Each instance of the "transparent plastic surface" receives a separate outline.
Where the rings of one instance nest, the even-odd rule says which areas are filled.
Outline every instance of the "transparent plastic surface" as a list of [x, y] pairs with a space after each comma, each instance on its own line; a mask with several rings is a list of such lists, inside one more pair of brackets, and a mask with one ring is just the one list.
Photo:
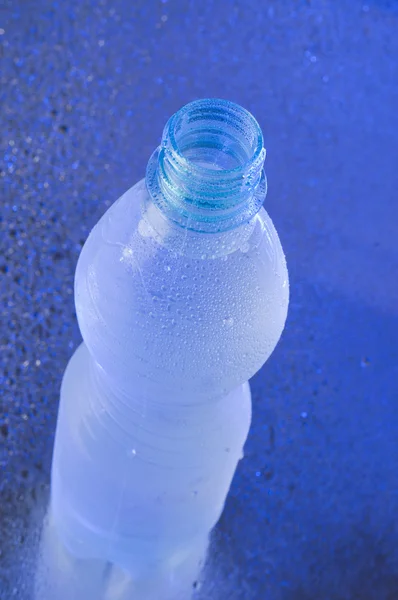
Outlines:
[[[182, 150], [198, 160], [190, 171], [210, 181], [187, 186], [186, 159], [172, 146], [164, 176], [151, 172], [113, 204], [91, 232], [78, 260], [75, 282], [75, 298], [78, 321], [84, 341], [72, 357], [64, 375], [53, 460], [49, 537], [57, 539], [74, 571], [94, 564], [93, 589], [81, 588], [81, 595], [93, 594], [99, 578], [104, 577], [101, 598], [155, 600], [188, 598], [205, 558], [209, 533], [219, 518], [250, 427], [251, 401], [248, 381], [270, 356], [283, 330], [288, 306], [288, 277], [284, 255], [275, 228], [264, 209], [248, 214], [254, 193], [262, 191], [261, 167], [264, 156], [258, 125], [251, 117], [252, 141], [238, 151], [230, 130], [215, 134], [211, 119], [220, 121], [220, 100], [212, 113], [205, 112], [205, 126], [199, 120], [196, 103], [181, 142]], [[224, 170], [218, 159], [228, 153], [242, 164], [242, 169]], [[234, 115], [225, 121], [236, 127], [249, 113], [227, 102]], [[193, 145], [190, 126], [212, 134], [209, 142]], [[110, 581], [124, 581], [119, 593], [106, 591]], [[180, 190], [192, 190], [202, 196], [200, 202], [192, 201]], [[254, 151], [256, 160], [241, 156]], [[232, 180], [234, 195], [227, 195]], [[159, 195], [169, 203], [166, 211]], [[234, 142], [229, 152], [225, 140]], [[236, 220], [240, 210], [247, 216]], [[221, 182], [216, 185], [218, 168]]]

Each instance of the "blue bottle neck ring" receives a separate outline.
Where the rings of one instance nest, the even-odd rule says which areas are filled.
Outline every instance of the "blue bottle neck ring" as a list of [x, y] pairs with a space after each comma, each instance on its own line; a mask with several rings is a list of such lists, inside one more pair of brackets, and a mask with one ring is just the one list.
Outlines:
[[230, 230], [250, 221], [262, 206], [266, 195], [267, 185], [263, 167], [266, 153], [261, 130], [258, 123], [250, 113], [238, 105], [222, 99], [202, 99], [187, 104], [170, 118], [164, 129], [161, 144], [149, 159], [146, 175], [146, 184], [151, 199], [163, 214], [182, 227], [195, 231], [212, 233]]

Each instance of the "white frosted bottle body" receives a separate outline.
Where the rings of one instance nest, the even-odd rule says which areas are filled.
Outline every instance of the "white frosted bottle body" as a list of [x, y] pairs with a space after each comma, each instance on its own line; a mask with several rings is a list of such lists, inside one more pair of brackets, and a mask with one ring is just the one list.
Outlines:
[[74, 555], [84, 558], [98, 557], [112, 562], [141, 577], [159, 570], [172, 570], [199, 548], [204, 554], [208, 533], [218, 519], [249, 429], [251, 408], [249, 389], [247, 383], [216, 402], [194, 407], [152, 403], [133, 393], [128, 396], [128, 406], [106, 386], [99, 383], [97, 369], [85, 346], [81, 345], [70, 362], [64, 378], [53, 468], [52, 500], [53, 512], [63, 539]]
[[220, 514], [249, 429], [251, 409], [247, 380], [261, 367], [276, 345], [285, 323], [288, 300], [288, 285], [285, 261], [276, 231], [263, 209], [249, 225], [224, 234], [198, 235], [167, 223], [153, 206], [143, 213], [147, 191], [141, 181], [109, 209], [90, 235], [80, 257], [76, 275], [76, 303], [79, 325], [85, 342], [73, 356], [64, 377], [53, 462], [52, 509], [61, 538], [76, 556], [109, 560], [136, 574], [149, 574], [153, 568], [170, 570], [183, 563], [198, 548], [205, 547], [208, 534]]

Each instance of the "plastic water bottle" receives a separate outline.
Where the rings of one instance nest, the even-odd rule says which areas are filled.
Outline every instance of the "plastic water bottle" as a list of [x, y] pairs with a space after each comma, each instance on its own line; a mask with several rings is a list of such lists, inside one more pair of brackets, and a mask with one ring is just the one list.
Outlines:
[[[186, 105], [167, 122], [160, 145], [149, 160], [146, 176], [110, 207], [91, 232], [81, 252], [76, 271], [75, 294], [78, 321], [84, 341], [71, 358], [63, 379], [52, 470], [51, 519], [61, 545], [81, 564], [102, 564], [109, 576], [101, 598], [174, 599], [187, 598], [206, 551], [209, 533], [219, 518], [248, 433], [251, 417], [251, 399], [248, 381], [270, 356], [283, 330], [287, 312], [289, 289], [285, 259], [274, 225], [262, 206], [266, 194], [263, 137], [256, 119], [242, 107], [224, 100], [204, 99]], [[115, 573], [123, 574], [113, 589], [110, 581]], [[119, 585], [125, 577], [131, 584]]]

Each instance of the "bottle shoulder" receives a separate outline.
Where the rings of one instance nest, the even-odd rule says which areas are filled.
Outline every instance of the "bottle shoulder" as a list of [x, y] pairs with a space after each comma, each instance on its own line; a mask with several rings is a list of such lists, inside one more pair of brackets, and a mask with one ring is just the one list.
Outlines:
[[121, 374], [128, 369], [129, 356], [133, 358], [138, 369], [151, 369], [155, 378], [174, 377], [175, 373], [185, 373], [193, 383], [211, 385], [224, 378], [224, 387], [242, 383], [256, 372], [272, 352], [281, 334], [286, 317], [289, 293], [286, 263], [278, 235], [268, 214], [262, 209], [245, 229], [217, 234], [198, 234], [174, 225], [155, 212], [148, 215], [145, 184], [142, 180], [111, 206], [90, 234], [80, 256], [76, 274], [76, 307], [82, 334], [89, 348], [105, 369]]
[[[250, 222], [238, 228], [223, 232], [206, 234], [187, 229], [173, 223], [148, 201], [149, 196], [145, 184], [145, 180], [141, 180], [118, 199], [104, 214], [92, 230], [83, 248], [79, 261], [85, 262], [93, 260], [100, 254], [105, 253], [111, 255], [121, 263], [122, 268], [128, 268], [128, 261], [124, 260], [134, 250], [134, 256], [147, 264], [149, 255], [154, 253], [172, 257], [175, 260], [183, 260], [187, 261], [220, 259], [225, 261], [229, 255], [243, 253], [250, 260], [260, 260], [265, 264], [269, 262], [276, 270], [286, 270], [285, 258], [277, 232], [268, 213], [262, 208]], [[141, 252], [145, 247], [145, 255]]]

